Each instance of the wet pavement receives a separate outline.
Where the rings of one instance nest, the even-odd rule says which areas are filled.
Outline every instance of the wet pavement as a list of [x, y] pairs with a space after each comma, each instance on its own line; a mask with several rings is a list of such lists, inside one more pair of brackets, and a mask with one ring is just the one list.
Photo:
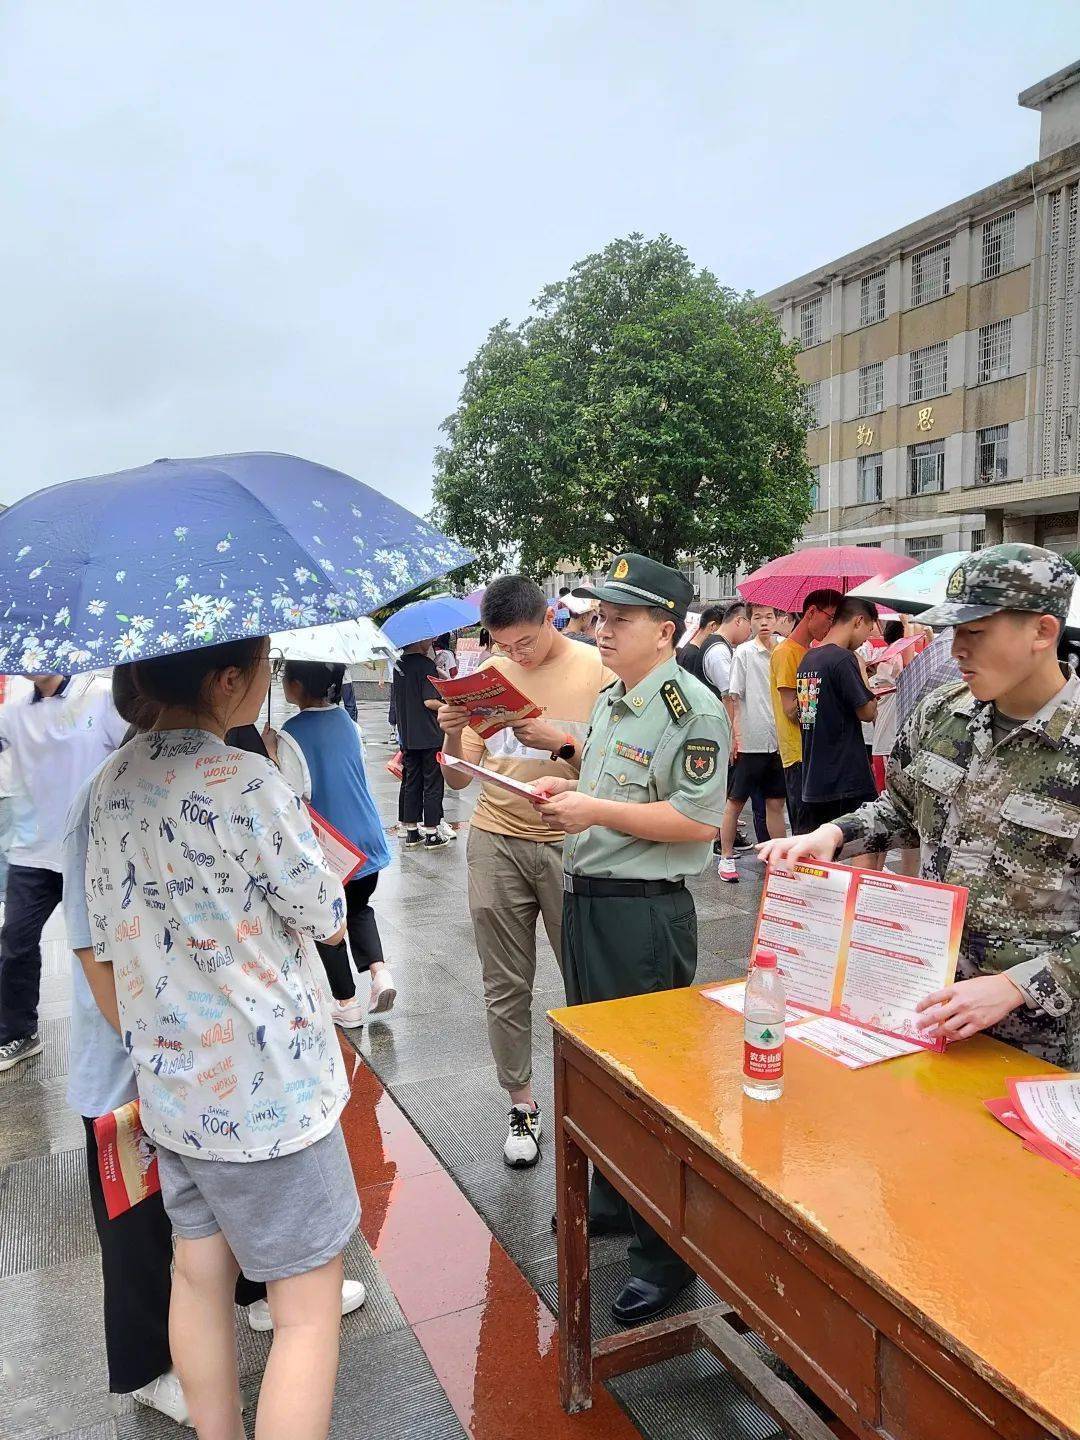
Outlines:
[[[400, 995], [392, 1014], [342, 1038], [354, 1089], [342, 1121], [363, 1205], [363, 1224], [346, 1252], [346, 1271], [368, 1286], [366, 1307], [342, 1322], [341, 1356], [332, 1435], [353, 1440], [509, 1440], [517, 1436], [668, 1440], [773, 1440], [775, 1424], [741, 1396], [712, 1357], [702, 1351], [599, 1385], [591, 1412], [570, 1419], [559, 1409], [556, 1381], [556, 1242], [549, 1225], [554, 1203], [552, 1043], [544, 1011], [564, 1003], [559, 972], [541, 929], [533, 1018], [535, 1083], [549, 1133], [537, 1168], [512, 1172], [502, 1163], [507, 1101], [496, 1080], [488, 1046], [482, 983], [467, 909], [464, 851], [472, 793], [448, 796], [448, 817], [462, 826], [460, 841], [436, 853], [404, 852], [399, 841], [372, 901]], [[0, 1434], [4, 1440], [123, 1440], [192, 1434], [108, 1391], [101, 1326], [100, 1270], [86, 1187], [82, 1121], [65, 1106], [69, 1020], [69, 954], [56, 916], [46, 932], [42, 1011], [45, 1054], [0, 1078]], [[744, 973], [759, 893], [760, 867], [744, 859], [740, 885], [723, 885], [711, 868], [694, 883], [700, 926], [699, 981]], [[627, 1276], [624, 1240], [593, 1242], [593, 1315], [598, 1334], [614, 1330], [609, 1304]], [[396, 818], [397, 783], [387, 772], [383, 705], [361, 706], [371, 783], [387, 825]], [[238, 1315], [237, 1336], [245, 1397], [254, 1402], [271, 1337], [254, 1334]], [[686, 1298], [686, 1308], [715, 1298], [699, 1280]]]

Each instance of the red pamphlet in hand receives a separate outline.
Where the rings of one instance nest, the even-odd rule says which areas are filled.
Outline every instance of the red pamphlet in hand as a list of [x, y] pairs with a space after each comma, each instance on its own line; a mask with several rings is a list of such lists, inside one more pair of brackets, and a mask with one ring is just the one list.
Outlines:
[[496, 669], [486, 666], [472, 674], [447, 680], [430, 676], [430, 682], [446, 702], [465, 708], [469, 713], [471, 726], [482, 738], [487, 739], [508, 725], [540, 716], [543, 711]]

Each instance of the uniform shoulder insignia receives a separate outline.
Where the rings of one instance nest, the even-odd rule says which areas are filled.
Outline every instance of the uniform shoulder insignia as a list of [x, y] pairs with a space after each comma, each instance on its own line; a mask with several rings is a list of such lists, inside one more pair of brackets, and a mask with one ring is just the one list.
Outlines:
[[690, 718], [691, 710], [689, 703], [679, 685], [673, 680], [668, 680], [662, 685], [660, 693], [664, 703], [673, 721], [677, 724], [683, 724]]

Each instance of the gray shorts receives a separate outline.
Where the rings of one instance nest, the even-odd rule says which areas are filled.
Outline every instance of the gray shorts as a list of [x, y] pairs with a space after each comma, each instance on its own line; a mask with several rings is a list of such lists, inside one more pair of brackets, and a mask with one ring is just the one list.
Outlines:
[[360, 1219], [359, 1199], [340, 1123], [328, 1134], [308, 1147], [277, 1158], [245, 1163], [203, 1160], [167, 1150], [159, 1145], [157, 1152], [162, 1198], [176, 1236], [197, 1240], [221, 1232], [245, 1276], [252, 1281], [277, 1281], [314, 1270], [343, 1251]]

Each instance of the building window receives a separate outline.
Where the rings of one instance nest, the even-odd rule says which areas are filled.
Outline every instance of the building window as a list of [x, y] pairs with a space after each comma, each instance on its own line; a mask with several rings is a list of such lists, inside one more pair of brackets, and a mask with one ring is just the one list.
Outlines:
[[986, 533], [985, 528], [972, 529], [970, 540], [970, 548], [973, 552], [981, 550], [985, 546], [986, 540]]
[[1007, 377], [1010, 369], [1011, 351], [1011, 319], [1005, 319], [979, 328], [978, 374], [978, 384]]
[[818, 345], [821, 341], [821, 326], [822, 300], [820, 296], [800, 304], [800, 338], [803, 349], [808, 349]]
[[945, 393], [948, 388], [948, 342], [942, 341], [909, 353], [908, 360], [908, 403], [919, 402]]
[[875, 413], [883, 409], [883, 361], [858, 368], [858, 416]]
[[942, 536], [938, 535], [908, 536], [905, 541], [905, 547], [907, 555], [918, 563], [933, 557], [942, 553]]
[[694, 558], [685, 558], [680, 564], [679, 568], [681, 572], [691, 585], [695, 596], [698, 594], [698, 561]]
[[1008, 473], [1008, 425], [1001, 425], [978, 430], [976, 434], [977, 453], [975, 484], [990, 484], [1005, 480]]
[[945, 443], [942, 439], [918, 444], [908, 447], [908, 461], [909, 493], [914, 496], [940, 492], [944, 489], [945, 469]]
[[820, 467], [813, 467], [811, 472], [810, 493], [810, 498], [812, 510], [817, 511], [820, 507]]
[[911, 306], [916, 307], [938, 299], [949, 293], [950, 267], [950, 241], [943, 241], [913, 256], [911, 264]]
[[875, 542], [856, 542], [856, 548], [881, 548], [881, 541]]
[[883, 468], [882, 453], [857, 456], [857, 493], [858, 503], [873, 503], [882, 501], [882, 484]]
[[1015, 212], [1010, 212], [984, 223], [982, 234], [982, 258], [981, 279], [985, 280], [999, 275], [1012, 267], [1014, 256]]
[[824, 422], [822, 418], [822, 382], [816, 381], [803, 386], [803, 398], [806, 409], [808, 429], [820, 428]]
[[886, 271], [884, 268], [860, 279], [860, 327], [879, 322], [885, 317], [886, 309], [885, 287], [886, 283]]

